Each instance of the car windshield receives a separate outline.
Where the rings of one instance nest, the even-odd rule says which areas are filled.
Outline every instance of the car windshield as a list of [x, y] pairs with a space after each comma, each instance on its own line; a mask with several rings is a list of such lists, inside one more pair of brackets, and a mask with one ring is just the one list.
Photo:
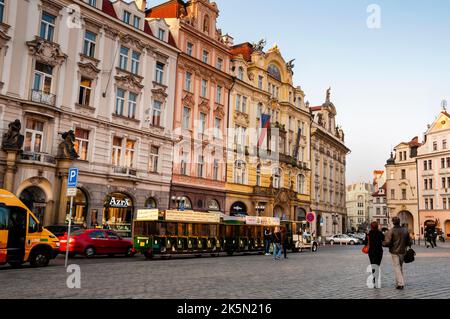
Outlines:
[[85, 231], [80, 229], [72, 232], [71, 233], [70, 235], [73, 236], [78, 236], [84, 233]]

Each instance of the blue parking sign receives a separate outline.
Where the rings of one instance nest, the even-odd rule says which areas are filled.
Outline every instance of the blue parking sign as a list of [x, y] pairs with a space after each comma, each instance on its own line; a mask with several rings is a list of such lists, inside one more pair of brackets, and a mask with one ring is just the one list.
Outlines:
[[69, 171], [68, 178], [68, 182], [67, 187], [70, 188], [75, 188], [77, 187], [78, 169], [79, 168], [70, 168]]

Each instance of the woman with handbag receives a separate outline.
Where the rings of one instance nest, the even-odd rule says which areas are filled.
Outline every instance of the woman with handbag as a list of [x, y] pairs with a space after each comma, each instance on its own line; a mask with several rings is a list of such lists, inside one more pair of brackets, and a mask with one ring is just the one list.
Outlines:
[[366, 238], [364, 242], [365, 246], [363, 249], [363, 252], [369, 255], [370, 263], [372, 267], [372, 273], [374, 274], [373, 278], [374, 288], [380, 288], [376, 284], [376, 279], [375, 277], [376, 269], [374, 266], [380, 267], [382, 261], [383, 255], [383, 247], [384, 235], [379, 229], [379, 224], [375, 221], [371, 223], [371, 228], [370, 232], [366, 236]]

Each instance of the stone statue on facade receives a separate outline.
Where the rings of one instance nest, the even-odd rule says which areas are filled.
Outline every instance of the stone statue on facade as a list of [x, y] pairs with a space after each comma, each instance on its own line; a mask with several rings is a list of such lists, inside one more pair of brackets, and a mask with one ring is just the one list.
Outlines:
[[331, 100], [331, 87], [327, 90], [326, 97], [326, 102], [330, 102]]
[[255, 51], [259, 52], [263, 52], [264, 48], [266, 44], [266, 40], [265, 39], [261, 39], [258, 43], [253, 43], [252, 46]]
[[74, 146], [75, 139], [75, 135], [73, 130], [68, 131], [61, 134], [62, 135], [63, 141], [59, 144], [58, 149], [58, 153], [57, 157], [61, 159], [70, 159], [72, 160], [80, 158], [75, 149], [75, 144]]
[[7, 150], [21, 150], [24, 142], [24, 136], [20, 134], [21, 126], [21, 122], [17, 119], [13, 122], [9, 123], [8, 127], [8, 131], [3, 135], [2, 145], [2, 149]]
[[295, 66], [293, 62], [296, 60], [294, 59], [290, 60], [290, 61], [286, 63], [286, 67], [291, 74], [295, 73], [293, 71], [293, 70]]

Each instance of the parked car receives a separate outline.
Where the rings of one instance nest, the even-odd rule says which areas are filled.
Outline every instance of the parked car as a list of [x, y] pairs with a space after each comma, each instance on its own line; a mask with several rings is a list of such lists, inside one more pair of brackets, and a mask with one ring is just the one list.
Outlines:
[[[44, 227], [52, 233], [59, 239], [61, 239], [68, 230], [68, 225], [66, 224], [62, 224], [60, 225], [52, 225]], [[82, 227], [77, 225], [72, 225], [71, 228], [71, 233], [79, 230], [83, 228]]]
[[[87, 257], [91, 257], [95, 255], [111, 255], [122, 254], [128, 257], [134, 256], [135, 252], [132, 241], [121, 237], [115, 232], [111, 230], [87, 229], [89, 230], [81, 229], [71, 233], [69, 245], [69, 252], [71, 257], [80, 254], [84, 255]], [[66, 253], [67, 236], [67, 232], [60, 241], [60, 253]]]
[[354, 245], [362, 243], [362, 242], [360, 239], [349, 236], [348, 235], [338, 234], [339, 235], [334, 235], [330, 237], [326, 237], [326, 242], [332, 245], [335, 244], [345, 244]]

